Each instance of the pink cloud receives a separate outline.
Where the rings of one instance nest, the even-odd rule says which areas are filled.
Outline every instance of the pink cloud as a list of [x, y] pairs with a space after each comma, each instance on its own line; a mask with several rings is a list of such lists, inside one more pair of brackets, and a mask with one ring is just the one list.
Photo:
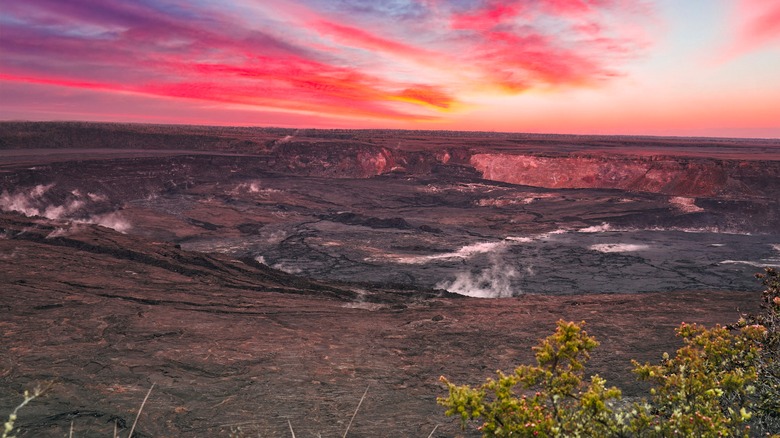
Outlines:
[[460, 51], [469, 55], [482, 72], [481, 79], [508, 92], [521, 92], [530, 88], [556, 86], [579, 86], [609, 79], [620, 73], [616, 66], [632, 56], [643, 43], [632, 36], [620, 34], [621, 26], [611, 26], [605, 15], [611, 13], [629, 19], [638, 11], [615, 4], [610, 0], [545, 0], [534, 3], [516, 3], [490, 2], [480, 9], [453, 15], [451, 25], [454, 30], [471, 34]]
[[611, 8], [615, 7], [615, 0], [546, 0], [542, 2], [542, 7], [554, 14], [559, 15], [572, 15], [577, 16], [590, 13], [599, 8], [603, 8], [607, 7]]
[[738, 13], [742, 22], [739, 29], [741, 42], [748, 48], [761, 46], [771, 42], [780, 42], [780, 3], [775, 0], [740, 0]]
[[[622, 34], [605, 16], [626, 13], [617, 0], [540, 0], [536, 2], [508, 2], [492, 1], [458, 9], [450, 2], [403, 0], [377, 8], [363, 7], [337, 14], [322, 0], [304, 0], [286, 3], [229, 2], [217, 9], [211, 2], [161, 0], [157, 2], [128, 2], [117, 0], [28, 0], [8, 2], [0, 42], [0, 80], [7, 84], [22, 83], [119, 92], [295, 111], [398, 120], [434, 119], [463, 103], [465, 96], [483, 89], [515, 94], [527, 89], [592, 84], [615, 76], [636, 41]], [[395, 13], [393, 22], [375, 14], [388, 12]]]
[[451, 27], [454, 29], [465, 29], [483, 31], [487, 31], [508, 20], [517, 17], [523, 9], [520, 4], [506, 4], [502, 2], [492, 2], [483, 8], [478, 10], [455, 14], [451, 18]]
[[415, 59], [429, 59], [440, 55], [432, 51], [379, 36], [358, 27], [344, 25], [335, 23], [323, 19], [310, 23], [311, 28], [324, 35], [329, 36], [349, 47], [357, 47], [389, 53]]
[[730, 16], [732, 29], [732, 39], [725, 49], [720, 49], [717, 57], [720, 62], [731, 60], [744, 54], [772, 46], [780, 49], [780, 3], [775, 0], [739, 0]]

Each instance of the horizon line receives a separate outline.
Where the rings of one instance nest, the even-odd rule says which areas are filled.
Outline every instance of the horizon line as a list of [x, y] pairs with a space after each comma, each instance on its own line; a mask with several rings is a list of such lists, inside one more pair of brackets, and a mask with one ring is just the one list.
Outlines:
[[743, 137], [733, 136], [720, 136], [665, 134], [644, 134], [584, 133], [525, 132], [517, 131], [498, 131], [443, 129], [418, 129], [381, 127], [371, 128], [317, 127], [300, 127], [247, 124], [224, 125], [216, 124], [182, 123], [170, 123], [126, 121], [68, 120], [70, 119], [54, 120], [1, 119], [0, 124], [15, 123], [44, 124], [78, 124], [111, 125], [127, 125], [171, 127], [232, 128], [239, 129], [244, 128], [274, 130], [339, 131], [364, 132], [375, 131], [398, 132], [462, 133], [491, 134], [498, 134], [524, 136], [577, 137], [644, 138], [731, 140], [757, 140], [780, 141], [780, 137], [747, 136]]

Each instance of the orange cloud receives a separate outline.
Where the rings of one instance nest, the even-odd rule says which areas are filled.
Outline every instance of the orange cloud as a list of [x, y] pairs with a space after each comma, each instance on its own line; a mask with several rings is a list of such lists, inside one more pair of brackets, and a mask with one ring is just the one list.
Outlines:
[[435, 87], [421, 85], [413, 88], [407, 88], [397, 95], [397, 98], [402, 101], [426, 105], [441, 109], [448, 109], [452, 107], [456, 100], [450, 95]]

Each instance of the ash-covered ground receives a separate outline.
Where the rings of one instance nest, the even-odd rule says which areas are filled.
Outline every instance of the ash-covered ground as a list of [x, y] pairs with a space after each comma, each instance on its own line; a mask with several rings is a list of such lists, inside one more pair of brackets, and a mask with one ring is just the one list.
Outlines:
[[133, 400], [154, 382], [160, 391], [142, 431], [145, 436], [225, 436], [240, 423], [264, 436], [289, 436], [287, 418], [309, 434], [341, 431], [366, 385], [370, 386], [368, 405], [353, 436], [426, 436], [439, 423], [439, 437], [459, 433], [435, 404], [440, 373], [464, 383], [477, 383], [496, 368], [508, 369], [529, 356], [534, 341], [548, 334], [557, 318], [585, 320], [603, 343], [603, 353], [594, 355], [594, 370], [636, 394], [628, 359], [653, 360], [677, 345], [671, 330], [678, 322], [728, 323], [757, 304], [760, 286], [753, 276], [763, 266], [780, 266], [780, 140], [684, 139], [390, 131], [332, 131], [50, 123], [1, 123], [0, 128], [0, 273], [5, 289], [0, 325], [3, 334], [0, 407], [11, 408], [20, 389], [40, 381], [55, 380], [55, 390], [20, 421], [29, 436], [57, 436], [73, 420], [94, 431], [117, 418], [128, 423]]

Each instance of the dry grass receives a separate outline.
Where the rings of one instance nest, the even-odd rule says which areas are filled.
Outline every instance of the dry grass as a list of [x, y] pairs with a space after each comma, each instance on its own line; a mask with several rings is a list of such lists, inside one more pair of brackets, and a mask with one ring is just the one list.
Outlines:
[[[51, 385], [43, 387], [38, 386], [31, 392], [25, 390], [24, 399], [12, 412], [5, 423], [2, 438], [17, 438], [12, 434], [16, 429], [14, 425], [17, 418], [18, 412], [21, 409], [33, 400], [41, 396]], [[147, 402], [156, 384], [152, 384], [142, 402], [139, 408], [131, 428], [126, 438], [132, 438], [140, 417]], [[342, 438], [346, 438], [361, 407], [368, 394], [370, 386], [367, 386], [352, 415]], [[119, 433], [117, 421], [115, 419], [112, 438], [122, 438]], [[69, 431], [68, 438], [74, 438], [74, 424], [71, 420]], [[291, 421], [287, 419], [288, 425], [292, 438], [296, 437]], [[432, 438], [439, 425], [436, 425], [428, 436], [428, 438]], [[241, 433], [240, 429], [232, 432]]]
[[[39, 397], [52, 386], [49, 384], [44, 387], [38, 386], [31, 392], [26, 390], [24, 393], [24, 400], [13, 410], [4, 424], [2, 438], [16, 438], [14, 431], [19, 431], [15, 426], [15, 422], [18, 417], [18, 411], [35, 399]], [[135, 429], [144, 407], [155, 385], [156, 384], [152, 384], [140, 406], [133, 424], [126, 438], [132, 438]], [[68, 438], [73, 438], [74, 434], [74, 422], [71, 421], [69, 429]], [[116, 420], [114, 423], [113, 438], [121, 438], [119, 434]]]

